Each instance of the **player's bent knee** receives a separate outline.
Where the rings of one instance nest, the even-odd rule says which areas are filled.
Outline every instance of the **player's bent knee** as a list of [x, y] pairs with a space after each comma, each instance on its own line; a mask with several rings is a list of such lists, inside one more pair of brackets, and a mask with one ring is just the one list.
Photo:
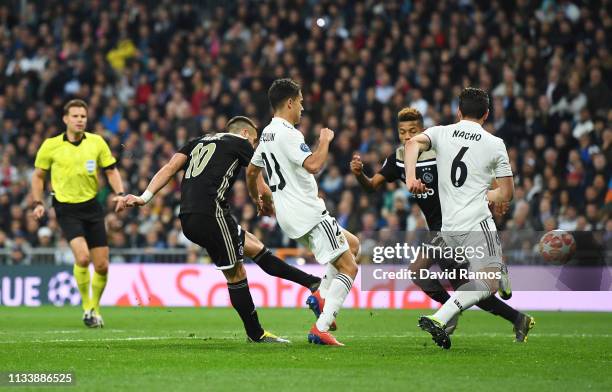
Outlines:
[[433, 264], [431, 260], [427, 258], [419, 257], [418, 256], [411, 264], [410, 262], [409, 270], [418, 274], [421, 270], [425, 270], [430, 268]]
[[264, 245], [256, 236], [249, 232], [245, 230], [245, 238], [244, 251], [246, 256], [252, 258], [256, 256], [260, 252], [264, 249]]
[[108, 260], [104, 263], [101, 265], [94, 265], [94, 268], [95, 272], [101, 275], [106, 275], [108, 272], [108, 265], [109, 267]]
[[90, 259], [90, 257], [89, 253], [83, 253], [76, 256], [75, 257], [75, 263], [80, 266], [83, 267], [88, 267]]
[[349, 241], [349, 247], [351, 252], [355, 259], [356, 258], [359, 256], [360, 250], [360, 243], [358, 239], [357, 240], [356, 238], [354, 243], [350, 243]]
[[356, 277], [358, 270], [358, 266], [353, 256], [349, 250], [342, 254], [342, 256], [333, 263], [340, 273], [342, 273], [354, 278]]
[[360, 244], [359, 238], [351, 233], [345, 230], [343, 230], [343, 232], [347, 240], [349, 247], [350, 251], [355, 258], [359, 257], [361, 247]]
[[499, 288], [499, 281], [497, 280], [488, 280], [484, 281], [486, 282], [490, 289], [490, 292], [493, 293], [497, 292], [497, 291]]
[[246, 271], [244, 267], [243, 263], [237, 263], [233, 268], [225, 270], [222, 271], [228, 283], [235, 283], [240, 281], [246, 279]]
[[[482, 279], [482, 282], [487, 285], [491, 293], [496, 293], [499, 288], [500, 287], [498, 279], [494, 279], [488, 278], [490, 279]], [[485, 268], [477, 272], [491, 274], [499, 274], [499, 269], [497, 268]]]

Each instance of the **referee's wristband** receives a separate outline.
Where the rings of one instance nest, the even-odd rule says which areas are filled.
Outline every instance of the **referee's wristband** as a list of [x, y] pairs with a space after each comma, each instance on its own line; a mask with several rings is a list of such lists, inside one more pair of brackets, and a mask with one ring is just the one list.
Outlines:
[[117, 192], [116, 195], [119, 196], [124, 196], [127, 194], [124, 192]]
[[155, 194], [147, 189], [146, 189], [140, 197], [144, 202], [145, 204], [148, 203], [153, 197], [154, 195]]
[[32, 204], [34, 208], [38, 206], [39, 205], [45, 206], [44, 205], [44, 203], [42, 201], [38, 200], [35, 201], [34, 200]]

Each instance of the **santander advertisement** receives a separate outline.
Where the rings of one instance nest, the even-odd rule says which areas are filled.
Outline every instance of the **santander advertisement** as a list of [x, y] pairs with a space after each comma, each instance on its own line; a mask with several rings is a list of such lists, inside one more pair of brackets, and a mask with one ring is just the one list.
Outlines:
[[[209, 265], [169, 265], [145, 264], [135, 265], [125, 264], [123, 265], [111, 265], [110, 276], [102, 301], [102, 305], [132, 306], [231, 306], [225, 279], [221, 272]], [[255, 304], [260, 307], [303, 307], [310, 292], [308, 289], [291, 282], [268, 275], [255, 265], [246, 264], [249, 285]], [[360, 277], [358, 276], [346, 301], [345, 307], [360, 308], [431, 308], [437, 305], [415, 286], [401, 292], [373, 291], [366, 292], [360, 289]], [[323, 275], [325, 269], [318, 265], [300, 266], [305, 272], [319, 276]]]
[[[223, 274], [210, 265], [168, 264], [111, 264], [109, 281], [102, 300], [102, 305], [113, 306], [231, 306], [226, 284]], [[549, 310], [612, 311], [612, 291], [515, 291], [509, 303], [519, 309], [528, 310]], [[391, 287], [378, 287], [372, 291], [362, 291], [361, 286], [361, 278], [358, 276], [345, 304], [346, 308], [371, 308], [416, 309], [436, 308], [438, 304], [429, 298], [413, 285], [401, 290]], [[255, 304], [260, 307], [303, 307], [309, 294], [308, 290], [296, 284], [269, 276], [256, 265], [246, 264], [249, 285]], [[306, 265], [299, 268], [314, 275], [321, 276], [324, 271], [323, 267], [316, 265]]]

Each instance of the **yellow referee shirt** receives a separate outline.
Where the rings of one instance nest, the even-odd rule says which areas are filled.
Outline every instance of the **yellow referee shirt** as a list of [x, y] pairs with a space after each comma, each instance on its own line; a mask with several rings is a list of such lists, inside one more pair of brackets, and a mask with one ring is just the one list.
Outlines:
[[92, 199], [97, 195], [98, 187], [97, 168], [106, 168], [116, 163], [107, 144], [102, 137], [96, 134], [85, 132], [80, 142], [76, 145], [68, 141], [66, 133], [45, 140], [37, 153], [35, 167], [47, 171], [51, 170], [51, 183], [57, 200], [64, 203], [81, 203]]

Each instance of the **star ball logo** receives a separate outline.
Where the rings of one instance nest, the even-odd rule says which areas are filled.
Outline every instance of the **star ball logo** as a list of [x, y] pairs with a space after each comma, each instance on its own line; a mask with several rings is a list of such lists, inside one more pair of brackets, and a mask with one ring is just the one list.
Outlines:
[[69, 272], [63, 271], [58, 273], [50, 279], [48, 286], [48, 298], [50, 302], [56, 306], [71, 305], [79, 305], [81, 298], [74, 277]]

